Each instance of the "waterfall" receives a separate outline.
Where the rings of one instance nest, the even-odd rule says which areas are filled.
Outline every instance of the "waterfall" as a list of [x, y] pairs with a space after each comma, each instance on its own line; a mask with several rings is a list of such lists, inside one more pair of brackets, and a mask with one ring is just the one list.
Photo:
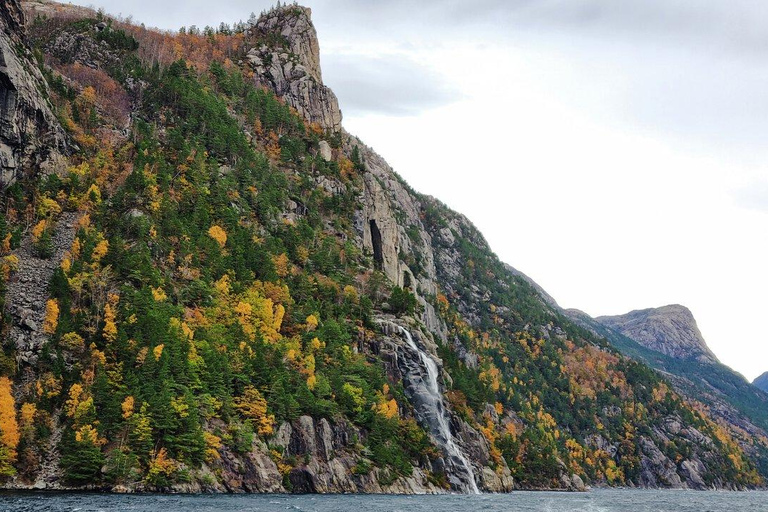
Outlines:
[[430, 432], [437, 442], [445, 451], [450, 463], [457, 471], [466, 473], [464, 476], [467, 481], [469, 491], [475, 494], [480, 492], [475, 481], [474, 472], [472, 466], [456, 444], [449, 425], [449, 418], [443, 401], [443, 397], [438, 384], [438, 368], [434, 360], [424, 351], [417, 346], [408, 330], [401, 326], [397, 326], [406, 339], [408, 346], [419, 358], [421, 362], [420, 366], [426, 371], [427, 377], [426, 381], [421, 380], [425, 392], [419, 393], [421, 403], [417, 412], [421, 420], [429, 425]]

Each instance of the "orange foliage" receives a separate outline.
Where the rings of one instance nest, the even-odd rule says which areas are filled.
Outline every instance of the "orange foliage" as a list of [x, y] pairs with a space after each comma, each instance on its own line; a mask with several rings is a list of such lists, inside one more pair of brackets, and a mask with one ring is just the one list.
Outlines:
[[11, 392], [12, 383], [8, 377], [0, 377], [0, 445], [5, 449], [5, 453], [0, 452], [0, 459], [4, 454], [5, 460], [0, 460], [0, 467], [8, 463], [13, 463], [16, 459], [17, 454], [16, 451], [20, 438], [19, 428], [16, 419], [15, 402]]
[[619, 360], [618, 356], [611, 354], [591, 345], [587, 345], [583, 347], [576, 347], [571, 341], [567, 342], [568, 350], [562, 355], [565, 362], [565, 372], [570, 378], [571, 387], [574, 394], [594, 399], [599, 393], [611, 388], [617, 389], [622, 399], [627, 399], [631, 392], [624, 373], [615, 369]]

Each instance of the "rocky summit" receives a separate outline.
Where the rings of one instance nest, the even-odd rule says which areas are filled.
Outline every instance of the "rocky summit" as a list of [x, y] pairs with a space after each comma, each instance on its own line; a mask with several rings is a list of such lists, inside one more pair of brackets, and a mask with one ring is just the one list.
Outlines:
[[602, 316], [595, 318], [598, 322], [621, 333], [650, 349], [680, 359], [694, 359], [701, 362], [717, 362], [717, 358], [708, 347], [699, 330], [695, 320], [689, 309], [680, 305], [669, 305], [663, 307], [638, 310], [622, 315], [614, 316]]
[[652, 370], [653, 359], [617, 351], [614, 340], [631, 338], [668, 355], [718, 368], [688, 311], [678, 306], [644, 311], [597, 322], [569, 314], [528, 277], [500, 261], [471, 222], [436, 199], [414, 191], [373, 149], [343, 128], [339, 100], [322, 81], [320, 42], [307, 7], [283, 4], [233, 25], [160, 32], [89, 9], [42, 0], [7, 1], [0, 6], [0, 229], [0, 486], [10, 489], [70, 489], [127, 492], [475, 493], [538, 489], [584, 490], [589, 486], [744, 489], [765, 485], [762, 429], [744, 418], [752, 409], [737, 401], [723, 402], [711, 388], [696, 395], [673, 372]]

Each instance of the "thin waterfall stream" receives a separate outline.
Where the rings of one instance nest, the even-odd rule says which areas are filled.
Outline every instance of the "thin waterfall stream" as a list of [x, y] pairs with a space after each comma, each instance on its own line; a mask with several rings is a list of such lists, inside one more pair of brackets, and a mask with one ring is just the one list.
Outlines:
[[413, 339], [411, 334], [405, 327], [397, 326], [406, 339], [409, 348], [417, 354], [427, 374], [427, 379], [423, 383], [427, 394], [421, 394], [428, 402], [426, 410], [421, 411], [422, 420], [428, 423], [432, 435], [443, 447], [456, 469], [465, 471], [469, 492], [476, 494], [480, 492], [476, 484], [473, 467], [457, 445], [450, 429], [448, 414], [444, 404], [438, 381], [438, 367], [434, 360], [424, 351], [420, 349]]

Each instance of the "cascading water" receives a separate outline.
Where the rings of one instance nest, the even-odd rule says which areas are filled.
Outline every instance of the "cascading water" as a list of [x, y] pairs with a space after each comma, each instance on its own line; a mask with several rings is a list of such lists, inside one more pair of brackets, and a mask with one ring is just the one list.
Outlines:
[[409, 331], [401, 326], [397, 326], [406, 339], [408, 347], [417, 355], [427, 375], [427, 380], [420, 379], [423, 385], [423, 392], [418, 394], [418, 400], [414, 404], [417, 408], [417, 414], [422, 421], [428, 424], [431, 434], [446, 453], [455, 471], [465, 473], [460, 479], [466, 486], [468, 491], [478, 495], [479, 491], [476, 483], [472, 466], [456, 444], [450, 429], [448, 416], [438, 382], [438, 368], [434, 360], [415, 343]]

